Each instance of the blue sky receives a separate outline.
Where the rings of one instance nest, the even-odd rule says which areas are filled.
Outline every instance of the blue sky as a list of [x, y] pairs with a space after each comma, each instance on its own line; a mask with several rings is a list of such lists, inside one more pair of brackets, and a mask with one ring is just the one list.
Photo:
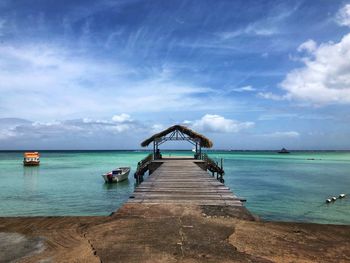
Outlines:
[[139, 0], [65, 1], [22, 1], [0, 0], [0, 149], [138, 149], [140, 141], [155, 132], [174, 124], [184, 124], [206, 135], [213, 140], [216, 149], [278, 149], [282, 147], [293, 149], [350, 149], [350, 2], [330, 0], [306, 1], [143, 1]]

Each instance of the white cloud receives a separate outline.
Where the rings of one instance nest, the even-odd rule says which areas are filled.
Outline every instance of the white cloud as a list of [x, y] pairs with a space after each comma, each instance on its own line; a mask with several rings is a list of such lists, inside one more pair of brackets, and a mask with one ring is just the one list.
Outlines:
[[350, 4], [345, 4], [344, 7], [339, 10], [336, 16], [336, 21], [339, 25], [346, 26], [350, 27]]
[[[313, 52], [303, 59], [304, 67], [292, 70], [287, 75], [280, 85], [287, 93], [285, 97], [289, 99], [296, 99], [306, 101], [318, 105], [335, 103], [344, 104], [350, 103], [350, 34], [346, 34], [339, 43], [325, 43], [318, 46], [310, 41], [306, 45], [305, 42], [303, 48]], [[269, 97], [273, 99], [273, 95]]]
[[152, 124], [151, 131], [152, 134], [160, 132], [165, 129], [164, 125], [160, 124], [154, 124], [153, 126]]
[[231, 119], [227, 119], [222, 116], [218, 115], [205, 114], [201, 119], [190, 122], [188, 120], [186, 124], [188, 125], [195, 130], [201, 131], [204, 132], [227, 133], [234, 133], [244, 129], [250, 128], [254, 126], [254, 122], [241, 122]]
[[267, 14], [264, 18], [250, 23], [243, 27], [233, 31], [228, 31], [219, 33], [218, 36], [223, 40], [228, 40], [244, 35], [251, 36], [249, 35], [264, 36], [271, 36], [280, 33], [279, 25], [283, 24], [285, 20], [289, 17], [298, 9], [298, 5], [291, 8], [290, 6], [283, 8], [276, 7], [274, 10], [270, 10], [270, 14]]
[[4, 140], [15, 137], [18, 138], [34, 138], [59, 140], [63, 138], [66, 139], [78, 137], [97, 137], [123, 133], [131, 130], [134, 132], [146, 129], [142, 124], [133, 120], [128, 114], [114, 115], [112, 120], [94, 120], [89, 118], [69, 120], [62, 121], [32, 122], [27, 120], [6, 118], [0, 119], [0, 139]]
[[16, 136], [16, 133], [11, 129], [0, 129], [0, 141], [2, 140], [6, 140]]
[[300, 133], [295, 131], [288, 131], [282, 132], [278, 131], [276, 132], [265, 134], [260, 135], [260, 136], [272, 138], [298, 138], [300, 135]]
[[242, 35], [249, 35], [266, 36], [270, 36], [275, 34], [278, 32], [276, 28], [269, 26], [265, 26], [258, 23], [251, 23], [244, 28], [234, 31], [222, 32], [218, 34], [223, 40], [227, 40], [235, 38]]
[[17, 126], [26, 125], [30, 125], [33, 123], [29, 121], [24, 119], [14, 118], [0, 118], [0, 140], [6, 140], [11, 138], [16, 137], [17, 134], [16, 134], [15, 130]]
[[123, 113], [119, 115], [114, 115], [112, 118], [113, 121], [116, 122], [121, 122], [132, 121], [131, 117], [130, 116], [130, 115]]
[[[130, 113], [139, 112], [186, 111], [190, 109], [207, 110], [214, 104], [221, 108], [232, 107], [232, 101], [209, 88], [197, 86], [178, 79], [176, 73], [170, 68], [165, 66], [161, 68], [151, 69], [129, 67], [124, 64], [119, 63], [117, 59], [111, 60], [98, 59], [78, 50], [72, 54], [71, 50], [49, 45], [28, 45], [19, 46], [0, 45], [0, 92], [6, 96], [0, 99], [1, 107], [0, 117], [15, 116], [23, 116], [24, 118], [49, 119], [53, 116], [58, 119], [77, 118], [84, 116], [99, 117], [113, 114], [116, 108]], [[28, 117], [29, 107], [32, 111]], [[21, 107], [17, 107], [20, 102]], [[34, 95], [28, 96], [29, 93]]]
[[312, 52], [316, 50], [317, 48], [317, 44], [314, 40], [310, 39], [311, 40], [308, 40], [300, 45], [297, 50], [299, 52], [306, 51], [311, 53]]
[[257, 119], [260, 121], [273, 121], [277, 119], [294, 118], [299, 118], [299, 116], [295, 113], [274, 113], [270, 114], [263, 114]]
[[133, 128], [133, 125], [127, 124], [121, 124], [119, 125], [112, 126], [111, 125], [110, 130], [114, 131], [118, 133], [122, 133], [130, 130]]
[[237, 88], [233, 88], [230, 90], [237, 92], [249, 92], [257, 90], [250, 85], [246, 85], [248, 86], [245, 86]]
[[[77, 57], [63, 49], [45, 45], [41, 46], [29, 46], [20, 47], [8, 46], [0, 46], [0, 90], [2, 94], [6, 94], [6, 100], [2, 100], [2, 115], [22, 116], [25, 118], [44, 118], [51, 119], [53, 115], [57, 118], [65, 117], [79, 111], [81, 113], [94, 112], [100, 112], [112, 107], [108, 102], [107, 97], [114, 97], [110, 94], [106, 95], [110, 86], [109, 82], [130, 73], [127, 69], [123, 69], [117, 64], [112, 64], [105, 61], [96, 61], [92, 59], [81, 57]], [[109, 76], [108, 82], [104, 80], [104, 76]], [[22, 107], [17, 107], [19, 102]], [[28, 109], [30, 109], [30, 115], [28, 115]]]
[[267, 99], [278, 101], [287, 100], [288, 98], [288, 96], [286, 95], [279, 95], [269, 92], [259, 92], [257, 95], [262, 98]]
[[264, 114], [260, 116], [259, 116], [258, 120], [261, 121], [270, 121], [278, 119], [292, 119], [311, 120], [334, 120], [335, 118], [334, 116], [327, 114], [322, 113], [322, 114], [305, 113], [299, 114], [301, 113], [273, 113], [271, 114]]

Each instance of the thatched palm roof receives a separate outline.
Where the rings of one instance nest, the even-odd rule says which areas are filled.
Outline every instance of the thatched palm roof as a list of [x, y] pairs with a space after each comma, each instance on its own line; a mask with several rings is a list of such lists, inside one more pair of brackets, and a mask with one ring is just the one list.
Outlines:
[[206, 137], [184, 126], [180, 125], [174, 125], [163, 131], [156, 134], [155, 134], [141, 143], [141, 146], [144, 147], [148, 146], [149, 144], [155, 140], [155, 139], [160, 138], [169, 134], [176, 130], [177, 130], [187, 135], [191, 138], [199, 141], [200, 142], [200, 146], [206, 148], [211, 148], [213, 145], [212, 141], [210, 140]]

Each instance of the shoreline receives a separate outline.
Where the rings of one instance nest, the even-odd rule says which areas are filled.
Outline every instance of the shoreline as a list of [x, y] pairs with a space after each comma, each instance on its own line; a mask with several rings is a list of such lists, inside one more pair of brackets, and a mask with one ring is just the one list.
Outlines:
[[[19, 262], [81, 262], [158, 262], [271, 262], [288, 262], [292, 261], [303, 262], [340, 262], [350, 260], [350, 253], [347, 249], [350, 245], [350, 225], [334, 225], [310, 223], [261, 221], [252, 216], [246, 208], [241, 209], [226, 207], [182, 205], [157, 205], [125, 204], [110, 216], [95, 216], [73, 217], [68, 216], [50, 217], [0, 217], [0, 233], [6, 233], [7, 237], [2, 234], [2, 246], [0, 260], [4, 260], [5, 252], [7, 258]], [[10, 252], [15, 239], [17, 253]], [[22, 250], [29, 247], [34, 249], [27, 251]]]

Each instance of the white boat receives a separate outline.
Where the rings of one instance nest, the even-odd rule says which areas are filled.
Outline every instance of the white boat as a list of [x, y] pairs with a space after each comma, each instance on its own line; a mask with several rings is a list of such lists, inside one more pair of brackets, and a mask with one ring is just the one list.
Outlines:
[[106, 183], [115, 183], [120, 182], [127, 179], [130, 172], [130, 167], [120, 167], [107, 173], [102, 175]]

